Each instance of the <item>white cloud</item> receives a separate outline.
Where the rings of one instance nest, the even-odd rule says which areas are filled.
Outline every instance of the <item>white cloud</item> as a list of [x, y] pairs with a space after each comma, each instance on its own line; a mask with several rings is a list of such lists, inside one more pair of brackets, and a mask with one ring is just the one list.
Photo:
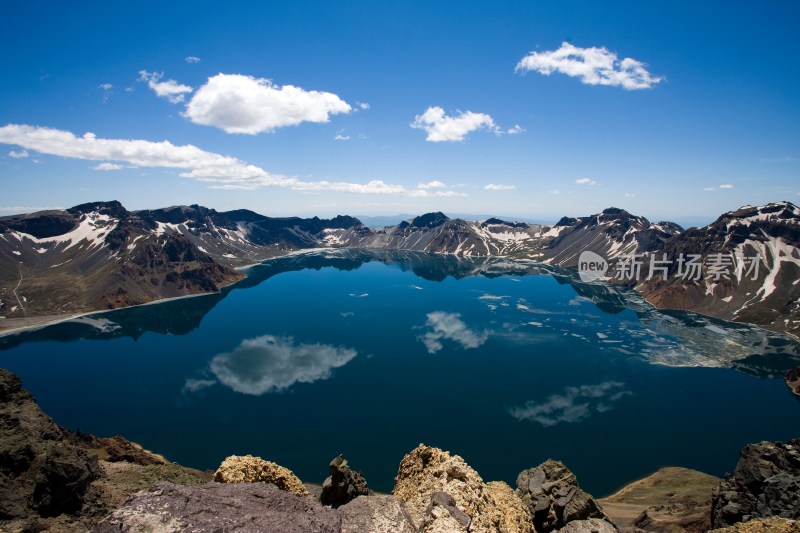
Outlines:
[[443, 182], [436, 180], [430, 182], [426, 183], [421, 183], [417, 185], [418, 190], [419, 189], [427, 189], [442, 188], [446, 188], [447, 186]]
[[10, 157], [16, 159], [25, 158], [29, 157], [29, 153], [25, 149], [18, 151], [11, 150], [8, 154]]
[[114, 85], [110, 83], [105, 83], [100, 85], [97, 87], [105, 91], [109, 91], [113, 89], [114, 87]]
[[309, 383], [330, 378], [333, 369], [342, 367], [356, 357], [357, 352], [353, 349], [317, 343], [313, 344], [297, 344], [292, 337], [263, 336], [244, 340], [233, 351], [215, 356], [210, 363], [210, 369], [221, 383], [240, 393], [252, 395], [258, 395], [286, 390], [296, 383]]
[[93, 170], [102, 171], [110, 171], [122, 169], [124, 168], [124, 165], [117, 164], [113, 163], [105, 162], [97, 165], [93, 167]]
[[343, 141], [349, 140], [352, 138], [348, 135], [345, 135], [344, 132], [346, 130], [341, 130], [335, 135], [334, 140]]
[[516, 187], [515, 185], [511, 185], [497, 184], [492, 183], [485, 186], [483, 190], [498, 191], [514, 190]]
[[153, 90], [158, 97], [165, 98], [171, 103], [178, 103], [182, 102], [187, 94], [192, 92], [193, 88], [187, 85], [181, 84], [174, 80], [160, 81], [163, 76], [163, 72], [149, 72], [145, 70], [139, 71], [140, 81], [146, 81], [149, 88]]
[[554, 195], [558, 195], [560, 194], [560, 190], [556, 189], [549, 191], [549, 193]]
[[631, 193], [624, 193], [624, 197], [628, 198], [632, 198], [636, 196], [635, 194]]
[[514, 135], [522, 133], [526, 131], [526, 130], [519, 125], [517, 124], [507, 130], [506, 133], [510, 135]]
[[371, 106], [370, 105], [369, 103], [363, 102], [358, 102], [358, 107], [363, 110], [369, 110]]
[[717, 187], [707, 187], [703, 188], [703, 191], [712, 192], [710, 191], [722, 190], [733, 189], [735, 185], [729, 184], [722, 184]]
[[485, 343], [488, 337], [488, 332], [477, 332], [471, 329], [460, 319], [461, 315], [457, 313], [449, 313], [441, 311], [436, 311], [427, 314], [426, 326], [432, 329], [417, 339], [423, 342], [430, 354], [434, 354], [443, 348], [442, 339], [451, 340], [459, 344], [465, 349], [476, 348]]
[[575, 182], [576, 184], [581, 185], [596, 186], [597, 182], [588, 178], [580, 178], [582, 179], [577, 179]]
[[[0, 144], [15, 145], [38, 153], [76, 159], [100, 162], [98, 170], [110, 170], [123, 165], [146, 168], [159, 167], [184, 170], [178, 176], [210, 184], [210, 188], [226, 190], [250, 190], [271, 186], [284, 187], [303, 192], [318, 191], [328, 191], [363, 194], [397, 195], [411, 197], [428, 196], [428, 190], [412, 189], [378, 180], [372, 180], [366, 183], [355, 183], [336, 181], [305, 182], [297, 178], [274, 174], [233, 157], [206, 151], [192, 145], [174, 145], [168, 141], [154, 142], [143, 140], [106, 139], [87, 133], [79, 137], [67, 131], [35, 126], [10, 124], [0, 128]], [[435, 191], [431, 196], [466, 196], [454, 191]]]
[[196, 56], [187, 56], [185, 59], [186, 62], [190, 64], [195, 64], [200, 62], [201, 60], [202, 59]]
[[602, 47], [579, 48], [565, 41], [557, 51], [532, 52], [517, 63], [516, 71], [535, 71], [548, 76], [554, 72], [559, 72], [571, 77], [579, 78], [583, 84], [617, 86], [628, 90], [647, 89], [663, 81], [664, 77], [654, 76], [649, 73], [644, 63], [630, 58], [619, 60], [618, 55]]
[[310, 91], [290, 85], [280, 86], [273, 84], [270, 80], [241, 75], [219, 74], [208, 79], [206, 83], [197, 90], [187, 105], [184, 115], [196, 124], [209, 125], [219, 128], [229, 133], [254, 134], [271, 131], [280, 127], [297, 125], [303, 122], [328, 123], [330, 115], [350, 113], [353, 107], [331, 92]]
[[511, 416], [520, 421], [527, 420], [535, 421], [546, 427], [552, 426], [561, 422], [574, 423], [580, 422], [595, 412], [605, 412], [613, 408], [613, 404], [632, 393], [624, 388], [624, 383], [609, 381], [594, 385], [585, 385], [574, 387], [567, 387], [562, 394], [555, 394], [548, 397], [547, 401], [540, 403], [529, 401], [521, 406], [516, 406], [509, 409]]
[[417, 115], [414, 122], [409, 125], [413, 128], [422, 129], [428, 133], [426, 140], [430, 142], [454, 142], [463, 141], [469, 133], [482, 129], [487, 129], [493, 132], [499, 130], [490, 115], [483, 113], [476, 113], [469, 111], [461, 112], [456, 116], [447, 116], [442, 107], [430, 107], [421, 115]]

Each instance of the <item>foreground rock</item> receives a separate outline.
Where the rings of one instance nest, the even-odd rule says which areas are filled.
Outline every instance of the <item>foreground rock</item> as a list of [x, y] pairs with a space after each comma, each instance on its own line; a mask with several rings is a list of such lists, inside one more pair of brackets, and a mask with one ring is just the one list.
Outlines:
[[20, 378], [8, 371], [0, 368], [0, 520], [25, 518], [32, 515], [51, 517], [66, 513], [79, 513], [84, 505], [90, 484], [99, 477], [101, 472], [97, 459], [67, 442], [67, 433], [43, 413], [30, 393], [22, 389]]
[[330, 476], [323, 482], [321, 497], [321, 503], [336, 508], [349, 502], [360, 496], [369, 494], [369, 489], [366, 481], [360, 473], [352, 470], [342, 455], [340, 455], [329, 464]]
[[214, 475], [214, 481], [221, 483], [270, 483], [282, 490], [290, 492], [299, 496], [308, 496], [309, 492], [292, 471], [275, 463], [250, 455], [244, 456], [230, 456], [224, 460]]
[[800, 397], [800, 366], [796, 366], [787, 372], [785, 376], [785, 380], [790, 389], [794, 395]]
[[373, 496], [360, 496], [338, 509], [342, 522], [342, 533], [417, 533], [410, 516], [402, 503], [393, 496], [385, 495], [375, 495]]
[[766, 519], [756, 519], [724, 528], [711, 530], [710, 533], [800, 533], [800, 522], [781, 518], [774, 517]]
[[773, 516], [800, 520], [800, 439], [794, 439], [787, 442], [763, 442], [746, 446], [740, 453], [740, 458], [733, 476], [727, 476], [713, 496], [712, 511], [712, 524], [716, 529], [755, 518], [767, 518]]
[[420, 532], [477, 532], [530, 533], [532, 529], [531, 517], [523, 504], [504, 483], [484, 484], [482, 478], [457, 455], [452, 456], [447, 452], [421, 444], [405, 456], [400, 463], [393, 495], [406, 505], [406, 509]]
[[93, 533], [100, 533], [149, 531], [163, 533], [190, 531], [260, 532], [269, 533], [339, 533], [341, 529], [341, 519], [336, 511], [323, 507], [310, 498], [304, 498], [265, 483], [211, 483], [195, 487], [186, 487], [166, 482], [159, 482], [148, 489], [139, 493], [95, 527]]
[[627, 485], [611, 496], [598, 500], [607, 516], [624, 532], [645, 531], [661, 532], [678, 531], [703, 532], [708, 529], [710, 522], [711, 500], [712, 491], [719, 486], [721, 479], [693, 470], [676, 467], [665, 467], [642, 479]]
[[595, 499], [579, 487], [575, 476], [562, 462], [549, 460], [537, 467], [523, 471], [518, 475], [516, 494], [527, 508], [532, 516], [534, 529], [539, 533], [545, 533], [563, 528], [568, 522], [596, 518], [610, 522]]

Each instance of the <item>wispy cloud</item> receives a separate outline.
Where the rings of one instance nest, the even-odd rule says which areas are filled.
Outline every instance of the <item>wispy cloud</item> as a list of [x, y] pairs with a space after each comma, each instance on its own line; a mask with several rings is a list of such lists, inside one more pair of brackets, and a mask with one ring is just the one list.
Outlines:
[[108, 171], [119, 170], [125, 168], [124, 165], [117, 164], [113, 163], [105, 162], [97, 165], [93, 167], [93, 170], [102, 171]]
[[510, 185], [498, 184], [490, 183], [485, 186], [483, 190], [496, 191], [504, 191], [517, 189], [515, 185]]
[[90, 132], [79, 137], [67, 131], [35, 126], [10, 124], [0, 128], [0, 144], [15, 145], [38, 153], [63, 157], [100, 162], [98, 170], [111, 170], [123, 164], [135, 167], [158, 167], [184, 170], [178, 176], [210, 184], [210, 188], [226, 190], [251, 190], [263, 187], [284, 187], [299, 191], [330, 191], [361, 194], [396, 195], [411, 197], [440, 197], [465, 196], [465, 194], [450, 190], [445, 191], [408, 188], [401, 185], [387, 183], [381, 180], [372, 180], [366, 183], [355, 183], [336, 181], [305, 182], [297, 178], [272, 173], [233, 157], [206, 151], [192, 145], [175, 145], [167, 141], [155, 142], [144, 140], [133, 140], [98, 138]]
[[443, 348], [442, 340], [452, 340], [466, 349], [476, 348], [485, 343], [488, 337], [488, 332], [479, 332], [469, 328], [461, 319], [461, 315], [457, 313], [449, 313], [441, 311], [436, 311], [427, 314], [426, 326], [431, 330], [417, 338], [423, 343], [430, 354], [434, 354]]
[[735, 185], [729, 184], [721, 184], [721, 185], [714, 187], [705, 187], [704, 186], [703, 191], [710, 192], [720, 190], [724, 190], [733, 189]]
[[200, 62], [202, 58], [195, 56], [187, 56], [185, 59], [186, 62], [190, 64], [196, 64]]
[[237, 392], [250, 395], [260, 395], [268, 393], [285, 391], [296, 383], [309, 383], [330, 378], [334, 369], [345, 365], [357, 356], [357, 352], [353, 349], [317, 343], [311, 344], [296, 343], [292, 337], [264, 336], [244, 340], [233, 351], [215, 356], [211, 361], [209, 367], [219, 382]]
[[538, 422], [543, 426], [548, 427], [562, 422], [571, 423], [577, 423], [587, 418], [593, 414], [607, 411], [613, 408], [614, 404], [624, 397], [633, 394], [620, 382], [609, 381], [594, 385], [586, 385], [567, 387], [563, 393], [549, 396], [545, 402], [538, 403], [530, 400], [521, 406], [515, 406], [509, 409], [509, 414], [516, 419], [521, 421], [528, 420]]
[[157, 96], [165, 99], [174, 104], [184, 101], [185, 96], [193, 91], [192, 87], [180, 83], [174, 80], [160, 81], [164, 77], [164, 72], [149, 72], [145, 70], [139, 71], [140, 81], [147, 82], [149, 88], [154, 91]]
[[580, 79], [583, 84], [615, 86], [628, 90], [648, 89], [663, 81], [663, 77], [651, 75], [644, 63], [630, 58], [619, 59], [616, 54], [603, 47], [580, 48], [564, 41], [560, 48], [554, 51], [532, 52], [521, 60], [516, 67], [517, 72], [535, 71], [547, 75], [557, 72]]
[[417, 189], [428, 189], [445, 188], [448, 186], [441, 181], [436, 180], [426, 183], [421, 183], [417, 185]]
[[555, 195], [560, 195], [560, 190], [558, 189], [553, 189], [555, 190], [550, 190], [549, 193]]
[[212, 386], [216, 384], [217, 380], [192, 378], [188, 378], [185, 382], [182, 388], [181, 392], [185, 394], [186, 393], [195, 393], [199, 391]]
[[344, 141], [352, 139], [349, 135], [345, 135], [345, 130], [341, 130], [335, 135], [334, 140], [340, 141]]
[[430, 142], [459, 142], [465, 140], [468, 134], [484, 128], [495, 133], [498, 129], [490, 115], [483, 113], [476, 113], [471, 111], [459, 112], [451, 117], [447, 115], [442, 107], [430, 107], [422, 114], [416, 116], [414, 122], [409, 125], [413, 128], [424, 130], [427, 134], [426, 140]]
[[20, 206], [0, 206], [0, 212], [26, 213], [30, 213], [39, 211], [52, 210], [63, 210], [63, 207], [42, 207]]
[[297, 125], [304, 122], [327, 123], [331, 115], [350, 113], [353, 108], [336, 94], [314, 90], [310, 91], [290, 85], [278, 86], [271, 81], [238, 74], [219, 74], [208, 79], [206, 83], [197, 90], [187, 105], [184, 116], [196, 124], [214, 126], [228, 133], [245, 134], [255, 134], [272, 131], [277, 128]]
[[596, 186], [597, 182], [588, 178], [579, 178], [581, 179], [576, 179], [575, 183], [578, 185]]
[[516, 135], [525, 132], [526, 130], [519, 125], [517, 124], [507, 130], [506, 131], [507, 134], [512, 135]]
[[16, 151], [12, 150], [8, 152], [9, 157], [16, 159], [26, 158], [30, 156], [29, 155], [28, 151], [23, 149], [24, 150]]
[[624, 197], [628, 198], [632, 198], [637, 196], [633, 193], [626, 193], [628, 192], [624, 193]]

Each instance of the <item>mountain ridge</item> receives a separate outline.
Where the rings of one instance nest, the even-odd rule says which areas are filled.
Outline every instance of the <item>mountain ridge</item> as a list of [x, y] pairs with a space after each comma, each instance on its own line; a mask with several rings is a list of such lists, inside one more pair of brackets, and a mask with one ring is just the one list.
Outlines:
[[[577, 270], [581, 252], [592, 251], [614, 264], [633, 256], [649, 279], [628, 279], [610, 272], [602, 276], [606, 282], [624, 284], [638, 291], [656, 308], [691, 310], [725, 319], [751, 323], [778, 332], [800, 335], [800, 286], [800, 209], [790, 202], [776, 202], [759, 206], [746, 206], [723, 214], [706, 227], [685, 229], [671, 222], [653, 222], [614, 206], [585, 217], [564, 217], [552, 225], [508, 221], [495, 217], [480, 221], [467, 221], [437, 212], [427, 213], [390, 227], [368, 228], [358, 218], [342, 215], [331, 218], [270, 217], [245, 209], [221, 212], [195, 204], [128, 212], [119, 201], [85, 203], [66, 209], [0, 217], [0, 318], [0, 330], [44, 316], [74, 314], [152, 302], [164, 298], [214, 292], [245, 277], [236, 269], [297, 250], [321, 248], [356, 248], [413, 251], [471, 257], [487, 256], [532, 261]], [[758, 255], [764, 262], [761, 271], [747, 278], [741, 268], [710, 284], [708, 279], [684, 279], [674, 259], [696, 254], [707, 260], [721, 254], [735, 259]], [[664, 257], [672, 257], [667, 280], [653, 277], [652, 266]]]

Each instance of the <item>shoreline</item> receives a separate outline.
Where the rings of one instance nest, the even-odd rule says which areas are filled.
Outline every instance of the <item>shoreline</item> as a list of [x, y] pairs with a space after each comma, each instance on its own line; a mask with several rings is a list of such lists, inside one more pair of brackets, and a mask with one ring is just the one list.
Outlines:
[[[87, 316], [112, 312], [131, 308], [158, 304], [181, 299], [219, 294], [224, 289], [235, 286], [239, 281], [220, 287], [220, 291], [185, 295], [166, 298], [161, 298], [140, 304], [112, 309], [101, 309], [66, 315], [44, 315], [40, 317], [31, 317], [10, 319], [4, 318], [0, 320], [0, 324], [5, 320], [33, 320], [31, 324], [22, 325], [8, 329], [0, 329], [0, 338], [26, 331], [32, 331]], [[353, 250], [387, 250], [382, 248], [320, 247], [293, 250], [266, 258], [260, 261], [229, 268], [246, 273], [252, 268], [274, 259], [326, 251]], [[636, 288], [630, 288], [648, 305], [657, 311], [671, 311], [690, 312], [705, 317], [753, 327], [768, 333], [784, 336], [796, 342], [800, 342], [800, 337], [787, 331], [779, 332], [751, 323], [723, 319], [697, 311], [689, 309], [659, 308], [655, 306], [644, 297]], [[435, 255], [444, 255], [468, 258], [498, 258], [553, 267], [548, 263], [526, 258], [517, 258], [510, 256], [459, 256], [452, 253], [420, 252]], [[606, 286], [614, 287], [614, 285], [602, 280]], [[554, 267], [570, 271], [574, 269], [560, 267]], [[396, 249], [395, 251], [416, 251]]]

